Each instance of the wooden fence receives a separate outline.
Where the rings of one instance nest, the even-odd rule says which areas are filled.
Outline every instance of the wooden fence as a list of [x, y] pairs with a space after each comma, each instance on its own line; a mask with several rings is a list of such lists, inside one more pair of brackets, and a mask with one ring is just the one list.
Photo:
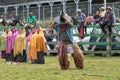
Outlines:
[[[85, 38], [88, 37], [89, 37], [89, 39], [92, 37], [94, 37], [97, 39], [93, 42], [89, 42], [91, 41], [89, 40], [86, 41], [84, 39], [80, 39], [79, 36], [78, 32], [74, 30], [77, 30], [77, 26], [75, 24], [73, 28], [75, 33], [74, 32], [73, 37], [78, 37], [79, 41], [78, 43], [77, 41], [78, 45], [79, 45], [83, 47], [83, 52], [85, 53], [89, 53], [102, 54], [106, 54], [110, 55], [108, 54], [120, 53], [120, 41], [111, 42], [113, 41], [109, 40], [113, 38], [112, 37], [118, 38], [120, 40], [120, 34], [117, 33], [120, 31], [120, 24], [115, 24], [113, 28], [113, 32], [111, 36], [109, 36], [109, 34], [104, 35], [104, 34], [100, 32], [98, 33], [91, 33], [85, 34]], [[50, 53], [57, 53], [57, 51], [56, 50], [52, 50], [50, 49], [49, 44], [57, 45], [56, 44], [58, 43], [56, 42], [46, 42], [47, 48]], [[93, 28], [100, 29], [100, 26], [92, 25], [88, 25], [87, 28], [88, 31], [90, 29], [88, 28]], [[100, 50], [95, 50], [95, 48], [99, 45], [104, 47], [105, 46], [106, 47], [105, 50], [102, 50], [98, 49]], [[114, 51], [111, 47], [113, 46], [111, 45], [119, 45], [119, 47], [115, 50]], [[106, 39], [106, 41], [100, 41], [101, 37], [105, 37]], [[0, 30], [1, 30], [7, 27], [8, 26], [0, 26]], [[25, 28], [22, 26], [17, 26], [17, 28]], [[86, 49], [85, 45], [89, 45], [89, 47], [88, 46], [86, 50], [85, 47]], [[92, 45], [91, 49], [88, 49], [90, 48], [90, 45]], [[11, 26], [10, 28], [12, 28]]]

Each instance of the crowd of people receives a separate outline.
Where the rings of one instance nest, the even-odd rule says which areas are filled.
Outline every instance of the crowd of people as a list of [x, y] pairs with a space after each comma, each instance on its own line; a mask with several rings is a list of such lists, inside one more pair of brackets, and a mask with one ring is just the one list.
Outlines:
[[[57, 33], [57, 37], [56, 39], [58, 42], [57, 46], [55, 48], [53, 45], [49, 45], [52, 49], [57, 48], [58, 51], [59, 61], [61, 69], [68, 69], [70, 65], [70, 58], [68, 58], [72, 55], [73, 56], [76, 67], [80, 69], [84, 68], [84, 56], [82, 51], [80, 48], [73, 39], [73, 32], [72, 28], [73, 24], [71, 16], [68, 15], [62, 11], [61, 11], [60, 15], [54, 18], [54, 20], [50, 25], [50, 31], [49, 29], [45, 34], [40, 24], [40, 22], [37, 22], [37, 20], [35, 16], [33, 16], [33, 13], [30, 13], [29, 17], [27, 19], [28, 25], [26, 26], [27, 30], [23, 29], [18, 29], [14, 27], [12, 29], [6, 28], [0, 37], [0, 45], [1, 57], [5, 59], [6, 59], [6, 64], [11, 64], [14, 62], [24, 62], [31, 61], [31, 63], [39, 64], [43, 64], [45, 63], [44, 56], [44, 52], [47, 52], [45, 41], [45, 39], [49, 42], [53, 41], [54, 37], [55, 38], [53, 34], [54, 33], [53, 29], [55, 29]], [[83, 10], [79, 9], [75, 12], [77, 12], [77, 19], [76, 17], [78, 24], [78, 32], [81, 34], [85, 32], [87, 35], [87, 25], [100, 25], [101, 29], [104, 34], [107, 34], [107, 30], [106, 32], [105, 27], [106, 25], [109, 31], [109, 34], [112, 34], [112, 27], [114, 24], [114, 14], [112, 9], [109, 5], [106, 9], [103, 7], [101, 7], [99, 11], [97, 11], [95, 15], [91, 14], [90, 13], [88, 17], [81, 11]], [[84, 38], [84, 36], [81, 37]]]
[[83, 13], [82, 13], [81, 9], [79, 9], [77, 10], [77, 14], [78, 28], [78, 32], [80, 32], [80, 29], [83, 25], [85, 29], [85, 33], [87, 34], [86, 28], [87, 30], [87, 25], [100, 25], [100, 27], [103, 33], [106, 34], [107, 34], [107, 32], [105, 28], [106, 25], [109, 31], [109, 34], [112, 34], [112, 26], [114, 25], [115, 21], [115, 15], [111, 7], [109, 5], [106, 9], [103, 7], [100, 8], [99, 11], [96, 11], [96, 14], [89, 14], [89, 16], [85, 17], [87, 16]]
[[7, 59], [6, 60], [6, 64], [11, 64], [16, 62], [17, 65], [17, 62], [24, 62], [31, 61], [31, 63], [42, 64], [46, 63], [45, 62], [44, 58], [44, 54], [47, 50], [46, 51], [46, 47], [44, 39], [44, 34], [41, 26], [39, 25], [41, 24], [37, 24], [37, 25], [34, 29], [33, 27], [31, 31], [28, 36], [27, 34], [26, 36], [26, 30], [24, 29], [18, 29], [15, 27], [11, 28], [13, 29], [7, 28], [6, 28], [2, 34], [0, 36], [0, 44], [1, 58]]

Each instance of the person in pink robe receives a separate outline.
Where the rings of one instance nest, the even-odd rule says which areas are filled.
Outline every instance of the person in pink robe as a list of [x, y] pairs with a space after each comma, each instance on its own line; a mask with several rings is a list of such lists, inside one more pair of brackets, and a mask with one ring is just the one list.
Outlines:
[[[12, 30], [12, 34], [7, 35], [6, 42], [6, 61], [10, 61], [11, 62], [12, 61], [14, 61], [13, 53], [12, 53], [14, 49], [14, 43], [15, 39], [18, 34], [18, 32], [17, 28], [13, 28]], [[8, 63], [9, 63], [9, 62], [8, 62]]]
[[17, 28], [13, 28], [12, 35], [12, 51], [14, 48], [14, 43], [16, 36], [17, 38], [18, 33], [18, 29]]

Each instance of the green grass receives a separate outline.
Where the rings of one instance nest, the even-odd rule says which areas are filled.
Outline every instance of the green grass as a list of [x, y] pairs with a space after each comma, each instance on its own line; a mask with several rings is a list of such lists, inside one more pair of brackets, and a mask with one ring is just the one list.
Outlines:
[[15, 65], [13, 64], [9, 65], [5, 64], [5, 60], [0, 59], [0, 80], [120, 80], [120, 56], [116, 57], [98, 57], [91, 55], [86, 55], [85, 58], [85, 65], [84, 69], [76, 69], [75, 65], [74, 64], [73, 58], [71, 58], [71, 60], [70, 69], [66, 70], [60, 70], [60, 67], [58, 61], [58, 57], [54, 56], [45, 56], [45, 59], [46, 63], [44, 64], [37, 64], [23, 63]]

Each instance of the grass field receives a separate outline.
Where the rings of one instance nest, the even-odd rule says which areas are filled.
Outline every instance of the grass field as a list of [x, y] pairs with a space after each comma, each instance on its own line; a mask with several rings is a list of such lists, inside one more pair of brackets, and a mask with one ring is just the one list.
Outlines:
[[37, 64], [23, 63], [15, 65], [16, 64], [10, 64], [12, 65], [5, 64], [5, 60], [0, 59], [0, 80], [120, 80], [120, 56], [116, 57], [98, 57], [91, 55], [86, 55], [85, 58], [85, 65], [84, 69], [76, 69], [75, 65], [74, 64], [73, 58], [71, 58], [70, 70], [60, 70], [60, 69], [57, 56], [45, 56], [45, 59], [46, 63], [44, 64]]

